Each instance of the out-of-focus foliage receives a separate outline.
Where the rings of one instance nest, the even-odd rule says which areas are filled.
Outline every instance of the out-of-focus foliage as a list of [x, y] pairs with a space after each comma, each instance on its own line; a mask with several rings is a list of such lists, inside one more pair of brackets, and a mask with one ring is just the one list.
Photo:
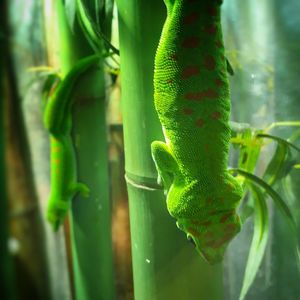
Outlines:
[[[231, 169], [231, 172], [235, 172], [242, 177], [240, 179], [244, 186], [244, 200], [242, 204], [242, 218], [244, 222], [249, 217], [254, 214], [254, 232], [245, 272], [243, 284], [239, 299], [243, 300], [252, 284], [258, 271], [265, 252], [269, 235], [269, 221], [268, 210], [266, 202], [269, 196], [273, 199], [276, 207], [281, 213], [282, 217], [289, 224], [295, 243], [296, 262], [300, 267], [300, 261], [297, 228], [296, 223], [290, 209], [283, 199], [273, 188], [280, 182], [288, 176], [290, 172], [299, 162], [300, 149], [289, 141], [274, 135], [267, 133], [274, 127], [280, 125], [285, 125], [300, 126], [300, 122], [282, 122], [277, 124], [273, 124], [264, 130], [255, 130], [247, 127], [240, 132], [233, 133], [231, 141], [237, 149], [239, 147], [239, 160], [237, 169]], [[277, 146], [261, 178], [255, 175], [256, 168], [259, 163], [259, 155], [267, 139], [276, 142]], [[292, 150], [297, 153], [292, 156]]]

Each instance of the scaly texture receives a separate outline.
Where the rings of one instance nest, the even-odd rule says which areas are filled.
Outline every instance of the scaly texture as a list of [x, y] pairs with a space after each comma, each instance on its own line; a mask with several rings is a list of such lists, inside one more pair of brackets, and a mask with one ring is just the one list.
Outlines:
[[81, 75], [89, 68], [94, 65], [99, 61], [99, 56], [94, 55], [80, 60], [68, 74], [65, 78], [58, 86], [54, 94], [49, 100], [46, 106], [44, 116], [44, 123], [50, 134], [51, 170], [51, 191], [48, 202], [47, 214], [47, 218], [54, 230], [57, 230], [64, 220], [70, 206], [71, 200], [79, 191], [83, 196], [88, 197], [89, 189], [85, 184], [77, 182], [75, 153], [71, 136], [72, 122], [72, 92]]
[[167, 16], [155, 58], [154, 89], [155, 106], [162, 125], [166, 143], [156, 141], [151, 144], [152, 153], [159, 175], [167, 192], [167, 206], [170, 214], [177, 219], [177, 226], [187, 234], [195, 244], [197, 250], [209, 263], [215, 263], [222, 260], [227, 244], [240, 230], [241, 224], [235, 210], [242, 196], [242, 189], [237, 180], [228, 173], [227, 168], [230, 133], [229, 121], [230, 109], [230, 97], [220, 19], [220, 1], [214, 0], [164, 0], [167, 7]]

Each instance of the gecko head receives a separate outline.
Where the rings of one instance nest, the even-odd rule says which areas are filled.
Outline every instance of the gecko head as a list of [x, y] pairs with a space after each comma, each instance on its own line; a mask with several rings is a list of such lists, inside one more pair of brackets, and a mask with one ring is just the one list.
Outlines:
[[182, 218], [177, 220], [177, 224], [178, 228], [185, 232], [189, 241], [193, 243], [197, 251], [205, 260], [211, 264], [215, 264], [221, 262], [224, 256], [224, 254], [229, 243], [233, 238], [241, 229], [241, 224], [239, 218], [233, 210], [229, 211], [218, 212], [204, 220]]

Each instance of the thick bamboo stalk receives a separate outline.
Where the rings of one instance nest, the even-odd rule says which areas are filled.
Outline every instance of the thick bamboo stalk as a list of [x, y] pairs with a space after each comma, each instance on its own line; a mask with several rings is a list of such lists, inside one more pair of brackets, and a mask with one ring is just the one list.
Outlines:
[[[114, 290], [111, 235], [111, 209], [109, 199], [107, 140], [105, 113], [105, 85], [103, 61], [100, 61], [97, 69], [93, 69], [80, 80], [74, 93], [73, 128], [73, 140], [76, 146], [78, 174], [78, 180], [87, 184], [90, 189], [90, 197], [86, 199], [78, 195], [72, 200], [71, 225], [71, 235], [74, 277], [75, 298], [80, 300], [99, 299], [109, 300], [114, 298]], [[61, 1], [57, 1], [57, 10], [59, 26], [58, 41], [60, 52], [59, 60], [63, 76], [69, 71], [77, 59], [91, 53], [86, 41], [83, 36], [78, 25], [74, 27], [74, 35], [70, 31]]]
[[119, 24], [122, 78], [122, 96], [124, 123], [126, 173], [128, 185], [134, 281], [135, 300], [176, 299], [208, 299], [213, 300], [222, 299], [222, 265], [211, 267], [201, 259], [183, 234], [176, 228], [175, 220], [171, 218], [166, 209], [165, 198], [161, 189], [157, 188], [156, 181], [157, 174], [150, 154], [150, 145], [153, 140], [163, 140], [161, 128], [153, 105], [153, 83], [154, 56], [166, 14], [162, 0], [131, 0], [133, 1], [121, 0], [117, 1], [119, 11]]

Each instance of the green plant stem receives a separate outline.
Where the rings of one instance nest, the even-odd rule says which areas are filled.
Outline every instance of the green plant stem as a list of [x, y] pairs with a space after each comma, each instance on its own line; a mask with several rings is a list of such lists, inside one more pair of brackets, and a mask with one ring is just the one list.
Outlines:
[[265, 132], [268, 132], [272, 129], [276, 127], [292, 127], [294, 126], [299, 127], [300, 125], [300, 121], [283, 121], [281, 122], [275, 122], [268, 126], [265, 130]]
[[205, 263], [185, 237], [177, 228], [174, 220], [167, 212], [163, 191], [157, 187], [156, 181], [157, 175], [150, 151], [150, 145], [153, 140], [163, 140], [161, 127], [154, 109], [153, 96], [153, 80], [154, 58], [155, 53], [164, 20], [166, 16], [166, 11], [162, 0], [136, 0], [132, 1], [120, 0], [117, 2], [119, 13], [119, 23], [122, 87], [122, 101], [124, 124], [125, 158], [125, 165], [129, 198], [130, 218], [135, 300], [174, 299], [178, 300], [195, 299], [208, 299], [212, 300], [223, 299], [222, 272], [222, 264], [212, 267]]

